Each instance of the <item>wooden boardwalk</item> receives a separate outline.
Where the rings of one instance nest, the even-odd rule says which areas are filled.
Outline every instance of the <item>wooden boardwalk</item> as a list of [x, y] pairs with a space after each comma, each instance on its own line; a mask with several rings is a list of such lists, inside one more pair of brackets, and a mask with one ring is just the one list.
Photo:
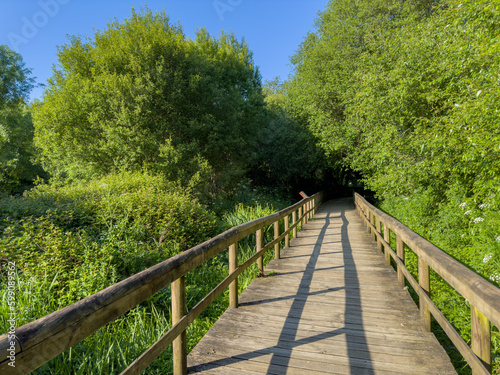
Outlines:
[[358, 215], [351, 200], [329, 201], [321, 207], [314, 217], [282, 253], [282, 258], [271, 262], [266, 268], [266, 277], [256, 279], [240, 296], [240, 308], [227, 310], [188, 356], [188, 372], [208, 374], [438, 374], [456, 374], [448, 357], [433, 335], [421, 331], [419, 312], [407, 291], [398, 286], [396, 274], [385, 262]]

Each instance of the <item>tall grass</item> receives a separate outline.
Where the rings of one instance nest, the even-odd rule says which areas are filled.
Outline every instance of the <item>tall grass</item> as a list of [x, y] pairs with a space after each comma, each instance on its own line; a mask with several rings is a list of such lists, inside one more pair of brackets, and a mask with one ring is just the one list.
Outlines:
[[[121, 280], [215, 234], [212, 230], [220, 231], [274, 212], [274, 208], [266, 202], [241, 203], [224, 213], [217, 224], [194, 200], [191, 205], [184, 195], [169, 195], [170, 199], [158, 196], [168, 194], [168, 187], [155, 190], [149, 187], [158, 183], [155, 179], [142, 176], [129, 176], [129, 185], [121, 177], [91, 183], [87, 186], [45, 187], [17, 201], [6, 197], [0, 204], [0, 209], [8, 218], [2, 225], [3, 234], [0, 238], [1, 269], [6, 270], [6, 260], [15, 260], [17, 265], [16, 300], [19, 326], [44, 316]], [[169, 286], [36, 370], [35, 374], [118, 374], [171, 327], [170, 305], [171, 301]], [[199, 301], [228, 274], [228, 251], [220, 254], [186, 275], [186, 293], [187, 309], [191, 308]], [[228, 306], [228, 292], [224, 291], [188, 328], [188, 350], [193, 348]], [[146, 374], [170, 374], [172, 370], [172, 355], [170, 347], [147, 369]], [[6, 333], [8, 325], [7, 292], [2, 271], [0, 289], [0, 329]], [[255, 236], [250, 236], [239, 242], [239, 259], [241, 263], [255, 253]], [[253, 265], [239, 277], [240, 293], [258, 274], [257, 265]], [[274, 230], [271, 226], [264, 229], [264, 242], [272, 240]], [[155, 207], [157, 213], [145, 217], [146, 207]], [[161, 237], [166, 227], [176, 235], [167, 236]], [[269, 251], [264, 258], [266, 263], [273, 257]], [[177, 212], [176, 203], [182, 209]], [[182, 241], [176, 242], [178, 236]]]

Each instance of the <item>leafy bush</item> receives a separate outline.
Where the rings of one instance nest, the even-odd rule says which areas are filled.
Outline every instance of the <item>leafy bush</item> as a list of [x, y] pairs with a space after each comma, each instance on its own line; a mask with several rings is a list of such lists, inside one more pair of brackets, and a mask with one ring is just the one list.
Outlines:
[[[64, 186], [53, 184], [40, 186], [18, 198], [4, 197], [0, 199], [0, 211], [4, 216], [0, 245], [3, 271], [7, 265], [2, 260], [15, 261], [17, 266], [16, 303], [19, 325], [35, 320], [98, 291], [130, 275], [138, 272], [214, 235], [219, 231], [273, 213], [272, 205], [264, 203], [267, 195], [242, 185], [237, 196], [253, 204], [240, 203], [223, 215], [221, 222], [217, 221], [215, 215], [198, 203], [186, 192], [180, 192], [178, 187], [148, 173], [118, 173], [101, 179]], [[170, 328], [170, 289], [168, 286], [135, 308], [91, 335], [80, 343], [34, 372], [38, 374], [60, 373], [107, 374], [119, 372]], [[228, 253], [223, 252], [186, 275], [186, 300], [188, 310], [200, 300], [228, 274]], [[188, 349], [193, 348], [228, 306], [228, 294], [226, 290], [188, 329]], [[171, 373], [171, 350], [167, 350], [148, 369], [148, 373]], [[255, 252], [255, 237], [239, 243], [239, 258], [240, 264]], [[258, 275], [257, 265], [253, 265], [239, 277], [240, 292]], [[8, 317], [7, 303], [2, 303], [0, 310], [0, 329], [6, 330]], [[272, 239], [273, 232], [271, 226], [264, 230], [266, 243]], [[1, 288], [0, 299], [6, 301], [6, 288]], [[272, 258], [272, 250], [264, 258], [265, 264]], [[275, 202], [285, 205], [285, 201], [274, 198]]]
[[42, 185], [20, 198], [5, 198], [0, 201], [0, 211], [6, 217], [2, 223], [3, 235], [0, 239], [1, 258], [15, 262], [20, 272], [20, 281], [34, 284], [54, 280], [55, 286], [51, 296], [63, 306], [74, 302], [161, 261], [213, 236], [218, 230], [215, 215], [207, 210], [188, 194], [165, 182], [161, 178], [147, 174], [120, 173], [87, 183], [80, 183], [67, 186]]

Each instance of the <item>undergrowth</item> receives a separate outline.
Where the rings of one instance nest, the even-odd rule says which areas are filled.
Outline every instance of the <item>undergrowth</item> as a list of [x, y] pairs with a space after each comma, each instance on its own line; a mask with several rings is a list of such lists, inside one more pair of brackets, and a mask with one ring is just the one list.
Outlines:
[[[460, 194], [449, 194], [449, 199], [437, 205], [433, 196], [427, 196], [426, 192], [421, 192], [415, 196], [386, 198], [379, 207], [440, 248], [454, 258], [498, 287], [500, 283], [500, 208], [494, 198], [487, 202], [475, 202], [461, 198]], [[471, 345], [471, 319], [469, 302], [456, 291], [435, 272], [431, 270], [431, 299], [466, 342]], [[458, 373], [467, 375], [472, 373], [470, 368], [456, 348], [448, 338], [437, 322], [433, 319], [432, 330], [447, 352]], [[500, 374], [500, 342], [499, 327], [492, 326], [492, 352], [493, 374]], [[418, 257], [405, 245], [405, 264], [416, 280], [418, 280]], [[407, 283], [413, 298], [418, 304], [418, 297]], [[395, 238], [391, 238], [391, 247], [395, 245]]]
[[[0, 210], [3, 220], [0, 224], [1, 289], [0, 330], [7, 333], [9, 314], [7, 299], [7, 262], [16, 262], [16, 323], [17, 327], [54, 312], [210, 238], [226, 229], [272, 213], [290, 203], [243, 186], [240, 193], [224, 204], [218, 203], [218, 215], [177, 186], [152, 175], [123, 173], [88, 182], [64, 186], [48, 185], [40, 186], [21, 197], [3, 197], [0, 201]], [[170, 287], [167, 287], [119, 318], [103, 327], [73, 347], [36, 370], [35, 374], [110, 374], [119, 373], [166, 332], [171, 326], [170, 306], [171, 302]], [[224, 251], [186, 275], [186, 300], [188, 310], [198, 302], [228, 274], [228, 252]], [[213, 302], [188, 328], [188, 350], [193, 348], [228, 306], [227, 290]], [[172, 369], [172, 355], [170, 347], [148, 367], [146, 374], [170, 374]], [[255, 234], [239, 242], [239, 262], [246, 260], [255, 252]], [[255, 263], [239, 276], [239, 288], [241, 293], [259, 272]], [[270, 242], [273, 237], [273, 227], [264, 228], [264, 242]], [[266, 264], [273, 257], [269, 251], [264, 258]]]

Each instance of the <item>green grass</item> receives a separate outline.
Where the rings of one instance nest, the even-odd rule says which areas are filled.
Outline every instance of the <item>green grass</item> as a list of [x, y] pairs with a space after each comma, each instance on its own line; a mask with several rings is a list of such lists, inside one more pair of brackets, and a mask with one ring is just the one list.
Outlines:
[[[15, 260], [17, 267], [16, 291], [17, 327], [58, 310], [121, 280], [215, 234], [210, 227], [210, 221], [218, 231], [276, 212], [270, 203], [264, 202], [239, 203], [221, 214], [221, 218], [214, 224], [211, 214], [189, 197], [177, 193], [167, 186], [156, 190], [150, 187], [159, 183], [153, 176], [129, 176], [127, 184], [123, 178], [110, 176], [106, 181], [95, 181], [85, 186], [80, 185], [63, 187], [46, 186], [22, 198], [4, 198], [0, 203], [0, 209], [7, 218], [2, 224], [3, 234], [0, 238], [1, 270], [6, 271], [7, 260]], [[34, 374], [118, 374], [171, 327], [170, 305], [171, 297], [169, 287], [162, 290], [135, 308], [97, 331], [73, 347], [36, 370]], [[186, 275], [186, 301], [188, 310], [198, 302], [228, 274], [228, 252], [224, 251]], [[227, 289], [187, 328], [188, 351], [194, 347], [229, 305]], [[172, 355], [170, 347], [148, 367], [146, 374], [170, 374], [172, 369]], [[2, 271], [0, 292], [0, 329], [6, 333], [9, 319], [6, 301], [7, 291], [4, 281], [6, 273]], [[255, 253], [255, 234], [239, 241], [238, 256], [240, 264]], [[260, 272], [254, 264], [239, 276], [239, 292], [243, 291]], [[162, 247], [158, 242], [163, 228], [155, 226], [158, 221], [175, 232]], [[264, 244], [273, 239], [273, 226], [264, 228]], [[143, 214], [152, 203], [157, 213], [145, 219]], [[200, 223], [207, 228], [206, 233], [194, 230]], [[273, 258], [272, 249], [264, 257], [265, 264]], [[278, 201], [277, 210], [285, 207], [289, 202]], [[158, 219], [159, 215], [168, 217], [167, 221]], [[182, 242], [175, 242], [176, 235], [181, 238]]]

